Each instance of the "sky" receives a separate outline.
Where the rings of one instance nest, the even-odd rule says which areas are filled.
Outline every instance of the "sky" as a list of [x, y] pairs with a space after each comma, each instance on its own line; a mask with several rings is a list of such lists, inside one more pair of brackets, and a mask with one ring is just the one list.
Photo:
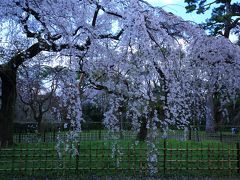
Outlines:
[[171, 12], [176, 15], [181, 16], [183, 19], [191, 21], [198, 23], [200, 23], [204, 21], [207, 17], [210, 17], [211, 12], [207, 12], [203, 15], [198, 15], [194, 13], [186, 13], [185, 5], [186, 7], [187, 3], [184, 3], [184, 0], [183, 0], [145, 0], [154, 6], [162, 7], [165, 10]]
[[[148, 2], [152, 5], [155, 6], [161, 7], [165, 10], [183, 18], [185, 20], [194, 21], [192, 22], [201, 23], [205, 21], [205, 19], [212, 17], [211, 16], [211, 11], [208, 11], [203, 14], [199, 15], [193, 12], [194, 13], [186, 13], [185, 5], [186, 7], [187, 3], [184, 3], [184, 0], [145, 0]], [[231, 41], [234, 42], [238, 39], [237, 38], [235, 35], [231, 35], [230, 38]], [[239, 2], [239, 0], [234, 0], [231, 2]], [[208, 0], [207, 1], [211, 2], [214, 0]]]

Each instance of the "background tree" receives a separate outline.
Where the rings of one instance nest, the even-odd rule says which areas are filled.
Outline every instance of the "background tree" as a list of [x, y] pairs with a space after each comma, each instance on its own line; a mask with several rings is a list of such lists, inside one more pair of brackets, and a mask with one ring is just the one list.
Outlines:
[[[218, 0], [210, 2], [203, 0], [186, 0], [184, 1], [189, 4], [185, 7], [188, 13], [192, 12], [196, 12], [198, 14], [203, 14], [207, 11], [211, 11], [211, 17], [205, 20], [207, 21], [203, 23], [200, 25], [206, 30], [213, 36], [223, 36], [229, 39], [231, 34], [239, 39], [237, 43], [239, 44], [240, 30], [240, 3], [229, 0]], [[209, 94], [207, 104], [208, 113], [206, 113], [206, 131], [210, 132], [214, 132], [217, 128], [217, 124], [226, 123], [228, 118], [225, 112], [225, 116], [223, 110], [227, 108], [221, 105], [220, 93], [214, 91], [213, 94]], [[235, 115], [233, 118], [236, 124], [236, 118], [239, 115]], [[234, 111], [228, 108], [230, 112]], [[232, 113], [229, 115], [233, 115]]]
[[212, 35], [222, 35], [227, 38], [229, 38], [230, 34], [234, 34], [239, 37], [240, 33], [240, 3], [232, 0], [216, 0], [211, 2], [204, 0], [185, 0], [185, 2], [189, 4], [186, 7], [187, 12], [189, 13], [194, 11], [198, 14], [202, 14], [206, 12], [207, 11], [211, 11], [211, 17], [205, 20], [207, 21], [201, 25], [204, 29], [209, 31]]
[[34, 119], [37, 123], [37, 128], [39, 134], [42, 130], [41, 125], [43, 118], [46, 113], [50, 113], [51, 109], [53, 105], [52, 101], [56, 95], [55, 94], [57, 90], [60, 73], [61, 69], [45, 66], [38, 64], [35, 65], [27, 68], [26, 66], [21, 68], [19, 72], [17, 86], [18, 92], [21, 102], [25, 105], [30, 108], [31, 112], [30, 112], [33, 116]]

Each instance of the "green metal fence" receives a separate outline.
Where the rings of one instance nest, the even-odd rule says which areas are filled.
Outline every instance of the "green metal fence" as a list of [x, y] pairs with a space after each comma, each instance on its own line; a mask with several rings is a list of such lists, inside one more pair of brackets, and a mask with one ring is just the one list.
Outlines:
[[148, 176], [152, 175], [161, 176], [170, 176], [174, 175], [187, 176], [235, 176], [240, 177], [240, 148], [239, 143], [232, 144], [218, 143], [189, 143], [168, 141], [164, 140], [156, 144], [156, 149], [152, 152], [145, 143], [135, 144], [131, 142], [123, 142], [114, 146], [115, 143], [111, 141], [107, 142], [102, 141], [82, 142], [74, 145], [79, 152], [74, 155], [74, 153], [64, 151], [66, 144], [62, 145], [62, 150], [57, 152], [54, 144], [50, 143], [26, 144], [18, 144], [11, 148], [0, 149], [0, 175], [19, 175], [36, 176], [40, 175], [57, 176], [83, 175], [92, 174], [99, 176], [105, 175], [138, 176]]

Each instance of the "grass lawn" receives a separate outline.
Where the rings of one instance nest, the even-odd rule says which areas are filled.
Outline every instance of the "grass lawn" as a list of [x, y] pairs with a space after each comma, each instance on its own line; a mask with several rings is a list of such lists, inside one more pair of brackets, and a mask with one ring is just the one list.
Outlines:
[[[235, 135], [232, 135], [230, 131], [225, 131], [208, 134], [204, 131], [198, 131], [192, 130], [190, 133], [189, 131], [184, 133], [184, 131], [182, 130], [176, 130], [172, 131], [170, 130], [167, 135], [167, 139], [174, 139], [181, 140], [190, 139], [196, 141], [200, 141], [213, 140], [225, 142], [240, 142], [240, 133]], [[88, 131], [85, 131], [81, 132], [79, 137], [79, 141], [107, 141], [116, 139], [127, 140], [127, 141], [131, 140], [135, 140], [137, 136], [137, 133], [129, 130], [126, 130], [121, 133], [120, 132], [116, 133], [111, 133], [107, 130], [92, 130]], [[56, 142], [57, 136], [59, 135], [62, 139], [66, 139], [66, 132], [61, 132], [54, 131], [50, 132], [47, 132], [43, 133], [40, 137], [38, 134], [34, 133], [27, 133], [15, 134], [14, 138], [14, 142], [18, 143], [22, 143], [51, 142]], [[159, 140], [161, 140], [163, 136], [163, 132], [159, 132], [158, 137]]]
[[[237, 170], [238, 164], [236, 144], [231, 144], [221, 143], [217, 141], [206, 141], [202, 142], [169, 140], [159, 140], [155, 142], [155, 148], [152, 152], [146, 142], [136, 143], [132, 140], [121, 140], [115, 141], [111, 140], [99, 141], [80, 141], [78, 145], [73, 144], [80, 153], [74, 156], [72, 152], [65, 152], [66, 144], [62, 144], [59, 153], [55, 149], [57, 143], [17, 143], [14, 147], [0, 150], [0, 174], [5, 175], [18, 175], [39, 176], [43, 175], [56, 176], [86, 175], [107, 176], [115, 176], [117, 175], [134, 177], [137, 176], [149, 176], [151, 170], [158, 171], [153, 175], [160, 176], [238, 176]], [[158, 160], [153, 161], [154, 157]]]

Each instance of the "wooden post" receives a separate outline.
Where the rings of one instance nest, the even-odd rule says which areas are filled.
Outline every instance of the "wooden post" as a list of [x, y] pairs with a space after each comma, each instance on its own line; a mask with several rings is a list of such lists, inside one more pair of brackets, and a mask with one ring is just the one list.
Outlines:
[[166, 139], [164, 139], [164, 150], [163, 148], [164, 154], [164, 159], [163, 163], [164, 175], [166, 172]]
[[172, 164], [173, 156], [172, 143], [170, 143], [170, 166], [172, 169]]
[[229, 178], [231, 175], [231, 158], [230, 149], [230, 145], [228, 145], [228, 166], [229, 174]]
[[222, 136], [222, 131], [220, 129], [220, 140], [222, 143], [223, 138], [222, 140], [223, 137]]
[[56, 130], [54, 128], [53, 133], [53, 142], [56, 142]]
[[189, 125], [189, 135], [188, 140], [191, 140], [192, 133], [191, 132], [191, 127]]
[[128, 153], [127, 151], [127, 155], [128, 169], [129, 173], [133, 173], [129, 170], [131, 170], [130, 167], [130, 152], [129, 143], [128, 141], [127, 149]]
[[142, 143], [140, 143], [140, 157], [139, 158], [140, 162], [139, 160], [140, 166], [140, 174], [144, 173], [143, 172], [143, 159], [142, 161], [143, 157], [143, 153], [142, 150], [143, 152], [142, 147]]
[[188, 143], [186, 143], [186, 164], [185, 162], [186, 166], [187, 171], [188, 169]]
[[21, 132], [19, 132], [18, 139], [19, 144], [21, 141]]
[[91, 145], [92, 146], [91, 141], [90, 140], [90, 146], [89, 150], [90, 152], [89, 157], [90, 155], [89, 159], [90, 158], [89, 160], [90, 164], [90, 172], [92, 172], [92, 156], [91, 158], [92, 151], [91, 153], [92, 149]]
[[29, 156], [28, 153], [28, 144], [26, 144], [26, 149], [24, 150], [25, 152], [25, 159], [24, 163], [25, 161], [25, 167], [24, 165], [25, 169], [25, 174], [27, 171], [28, 157]]
[[239, 142], [235, 145], [237, 145], [237, 173], [240, 174], [240, 147]]
[[134, 172], [134, 176], [138, 175], [137, 174], [137, 169], [139, 169], [139, 167], [137, 167], [138, 163], [137, 162], [137, 155], [136, 144], [134, 144], [134, 165], [135, 163]]
[[[45, 156], [44, 169], [45, 175], [47, 172], [47, 168], [48, 154], [48, 144], [46, 144], [45, 152]], [[43, 152], [44, 152], [44, 151], [43, 150]]]
[[98, 139], [101, 140], [101, 128], [98, 132]]
[[79, 165], [79, 155], [80, 149], [80, 145], [78, 142], [77, 146], [77, 150], [76, 159], [76, 165], [75, 172], [78, 173]]
[[116, 151], [114, 155], [115, 155], [114, 160], [115, 158], [115, 170], [114, 168], [115, 172], [113, 173], [117, 174], [118, 167], [117, 163], [118, 163], [117, 150], [118, 148], [116, 143], [116, 148], [115, 146], [116, 150]]
[[[104, 154], [105, 150], [104, 149], [104, 141], [102, 144], [102, 160], [105, 164]], [[102, 166], [104, 171], [105, 171], [105, 166]]]
[[12, 151], [12, 174], [14, 174], [14, 168], [15, 154], [15, 146], [14, 144]]
[[208, 149], [207, 147], [208, 154], [207, 152], [208, 162], [208, 169], [210, 173], [211, 167], [210, 154], [210, 146], [208, 142]]
[[43, 141], [45, 142], [46, 140], [46, 136], [45, 138], [46, 134], [45, 133], [46, 133], [44, 129], [44, 136], [43, 139], [44, 137]]

